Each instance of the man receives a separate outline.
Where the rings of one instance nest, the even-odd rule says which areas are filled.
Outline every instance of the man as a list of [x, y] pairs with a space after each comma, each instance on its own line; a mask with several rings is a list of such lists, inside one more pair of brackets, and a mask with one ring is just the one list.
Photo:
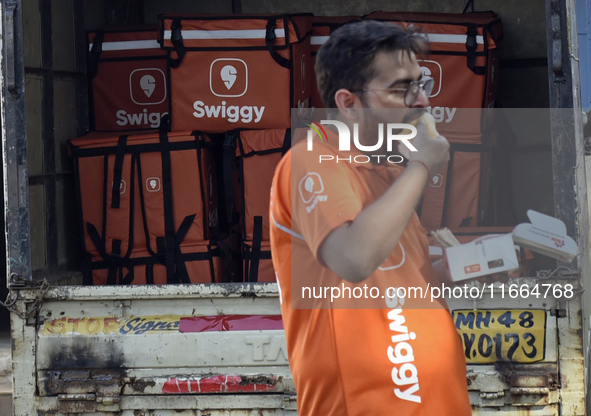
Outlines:
[[[278, 283], [290, 365], [298, 395], [299, 416], [408, 415], [470, 415], [465, 362], [460, 340], [444, 303], [433, 303], [407, 296], [409, 288], [425, 290], [439, 282], [429, 261], [426, 234], [414, 211], [429, 177], [441, 170], [448, 160], [449, 143], [442, 137], [429, 138], [424, 123], [420, 122], [412, 144], [417, 151], [400, 144], [397, 151], [407, 159], [406, 168], [385, 157], [395, 155], [395, 149], [388, 153], [385, 139], [381, 146], [376, 146], [379, 123], [406, 123], [418, 118], [429, 104], [428, 97], [433, 83], [424, 81], [416, 58], [428, 48], [423, 36], [390, 23], [364, 21], [347, 25], [334, 32], [318, 53], [316, 66], [319, 90], [327, 108], [334, 108], [331, 117], [348, 126], [352, 133], [358, 123], [360, 150], [339, 151], [337, 133], [327, 128], [327, 137], [297, 143], [276, 168], [271, 195], [271, 246]], [[336, 289], [343, 295], [335, 300]]]

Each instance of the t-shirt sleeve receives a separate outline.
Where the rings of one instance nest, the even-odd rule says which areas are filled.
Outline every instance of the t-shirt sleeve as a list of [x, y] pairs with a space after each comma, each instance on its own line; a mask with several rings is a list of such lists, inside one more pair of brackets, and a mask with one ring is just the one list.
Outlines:
[[291, 164], [291, 214], [294, 231], [301, 234], [315, 257], [321, 244], [332, 231], [347, 222], [354, 220], [363, 208], [363, 201], [358, 182], [356, 181], [354, 169], [349, 166], [348, 162], [337, 163], [333, 160], [320, 161], [320, 155], [331, 155], [332, 149], [327, 146], [315, 146], [314, 151], [308, 151], [302, 146], [293, 150]]

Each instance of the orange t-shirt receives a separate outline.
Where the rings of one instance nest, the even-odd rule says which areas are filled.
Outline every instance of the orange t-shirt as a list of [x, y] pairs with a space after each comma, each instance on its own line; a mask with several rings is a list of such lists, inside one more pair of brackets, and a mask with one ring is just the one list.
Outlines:
[[[378, 166], [365, 162], [368, 158], [357, 151], [341, 152], [336, 148], [337, 138], [331, 133], [328, 144], [314, 139], [313, 150], [307, 150], [306, 140], [297, 144], [285, 156], [276, 169], [271, 192], [271, 245], [273, 262], [277, 276], [290, 365], [298, 397], [298, 412], [300, 416], [335, 416], [472, 415], [467, 390], [466, 365], [460, 339], [444, 302], [431, 303], [430, 299], [415, 299], [399, 291], [383, 298], [387, 288], [426, 288], [439, 283], [429, 260], [426, 234], [415, 213], [404, 233], [397, 248], [372, 275], [359, 284], [348, 283], [317, 261], [318, 248], [331, 231], [356, 217], [366, 207], [382, 195], [403, 170], [397, 166]], [[329, 301], [339, 287], [344, 297]]]

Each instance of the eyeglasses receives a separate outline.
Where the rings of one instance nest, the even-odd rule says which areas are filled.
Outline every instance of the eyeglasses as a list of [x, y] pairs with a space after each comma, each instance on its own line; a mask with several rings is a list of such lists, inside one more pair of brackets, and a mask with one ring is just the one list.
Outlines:
[[397, 88], [375, 89], [362, 89], [361, 91], [367, 92], [370, 91], [384, 91], [400, 93], [404, 93], [404, 101], [406, 106], [410, 106], [414, 104], [421, 90], [423, 90], [426, 96], [429, 97], [434, 87], [434, 78], [429, 78], [425, 80], [417, 81], [410, 82], [406, 88]]

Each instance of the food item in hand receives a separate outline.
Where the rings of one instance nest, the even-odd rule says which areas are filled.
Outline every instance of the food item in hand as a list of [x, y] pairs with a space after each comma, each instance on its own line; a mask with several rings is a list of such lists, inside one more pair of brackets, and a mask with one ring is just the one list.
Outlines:
[[434, 118], [430, 113], [424, 112], [422, 116], [410, 122], [410, 124], [414, 125], [415, 126], [417, 125], [419, 121], [423, 120], [425, 123], [427, 127], [428, 136], [432, 138], [436, 138], [440, 136], [436, 129], [436, 123]]

